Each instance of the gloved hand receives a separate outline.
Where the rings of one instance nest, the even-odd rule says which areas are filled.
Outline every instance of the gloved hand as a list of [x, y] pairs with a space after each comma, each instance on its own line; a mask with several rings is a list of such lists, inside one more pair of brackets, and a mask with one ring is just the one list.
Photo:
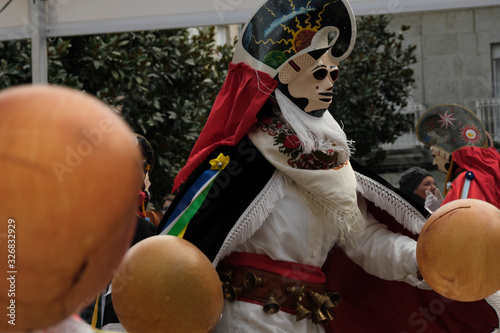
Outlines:
[[429, 211], [433, 212], [438, 209], [443, 201], [443, 198], [439, 190], [436, 187], [435, 194], [428, 190], [425, 191], [426, 195], [425, 206]]
[[423, 290], [432, 290], [432, 289], [427, 283], [425, 280], [422, 280], [416, 284], [416, 287]]
[[417, 264], [416, 263], [416, 256], [415, 258], [415, 267], [416, 271], [407, 275], [404, 281], [411, 285], [424, 290], [432, 290], [432, 288], [426, 282], [421, 274]]

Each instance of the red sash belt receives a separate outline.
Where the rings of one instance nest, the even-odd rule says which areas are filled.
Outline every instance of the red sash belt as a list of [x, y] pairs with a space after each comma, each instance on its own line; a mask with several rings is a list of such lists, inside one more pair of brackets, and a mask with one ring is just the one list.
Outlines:
[[[276, 309], [297, 315], [297, 319], [311, 318], [314, 322], [313, 314], [321, 310], [331, 319], [331, 307], [338, 305], [338, 294], [327, 292], [325, 286], [326, 278], [320, 267], [290, 262], [273, 260], [265, 255], [249, 253], [235, 252], [222, 260], [217, 268], [223, 284], [225, 298], [231, 301], [238, 300], [263, 305], [266, 313], [270, 309]], [[324, 307], [319, 299], [332, 301], [335, 305]]]

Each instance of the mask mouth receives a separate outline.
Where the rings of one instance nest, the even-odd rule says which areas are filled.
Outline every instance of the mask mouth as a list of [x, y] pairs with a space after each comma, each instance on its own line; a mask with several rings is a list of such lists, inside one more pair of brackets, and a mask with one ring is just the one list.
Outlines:
[[323, 93], [319, 93], [319, 95], [327, 97], [328, 98], [320, 98], [320, 101], [328, 103], [331, 103], [333, 98], [333, 92], [321, 92]]

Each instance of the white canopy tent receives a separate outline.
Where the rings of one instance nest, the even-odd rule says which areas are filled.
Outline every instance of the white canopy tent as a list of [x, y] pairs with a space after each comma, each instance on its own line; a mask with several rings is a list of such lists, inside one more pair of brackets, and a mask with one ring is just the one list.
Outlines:
[[[146, 30], [180, 28], [200, 26], [238, 24], [244, 23], [263, 0], [139, 0], [16, 0], [12, 1], [0, 0], [0, 8], [8, 4], [0, 15], [0, 40], [32, 39], [33, 83], [47, 83], [47, 38], [54, 37]], [[365, 0], [349, 0], [356, 15], [385, 14], [479, 7], [498, 5], [498, 0]]]

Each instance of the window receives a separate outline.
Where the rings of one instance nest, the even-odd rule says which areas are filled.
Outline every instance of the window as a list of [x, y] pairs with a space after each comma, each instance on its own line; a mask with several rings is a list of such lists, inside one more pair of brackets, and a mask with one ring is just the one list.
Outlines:
[[492, 58], [493, 80], [493, 85], [494, 97], [496, 98], [500, 98], [500, 43], [497, 43], [492, 45]]

